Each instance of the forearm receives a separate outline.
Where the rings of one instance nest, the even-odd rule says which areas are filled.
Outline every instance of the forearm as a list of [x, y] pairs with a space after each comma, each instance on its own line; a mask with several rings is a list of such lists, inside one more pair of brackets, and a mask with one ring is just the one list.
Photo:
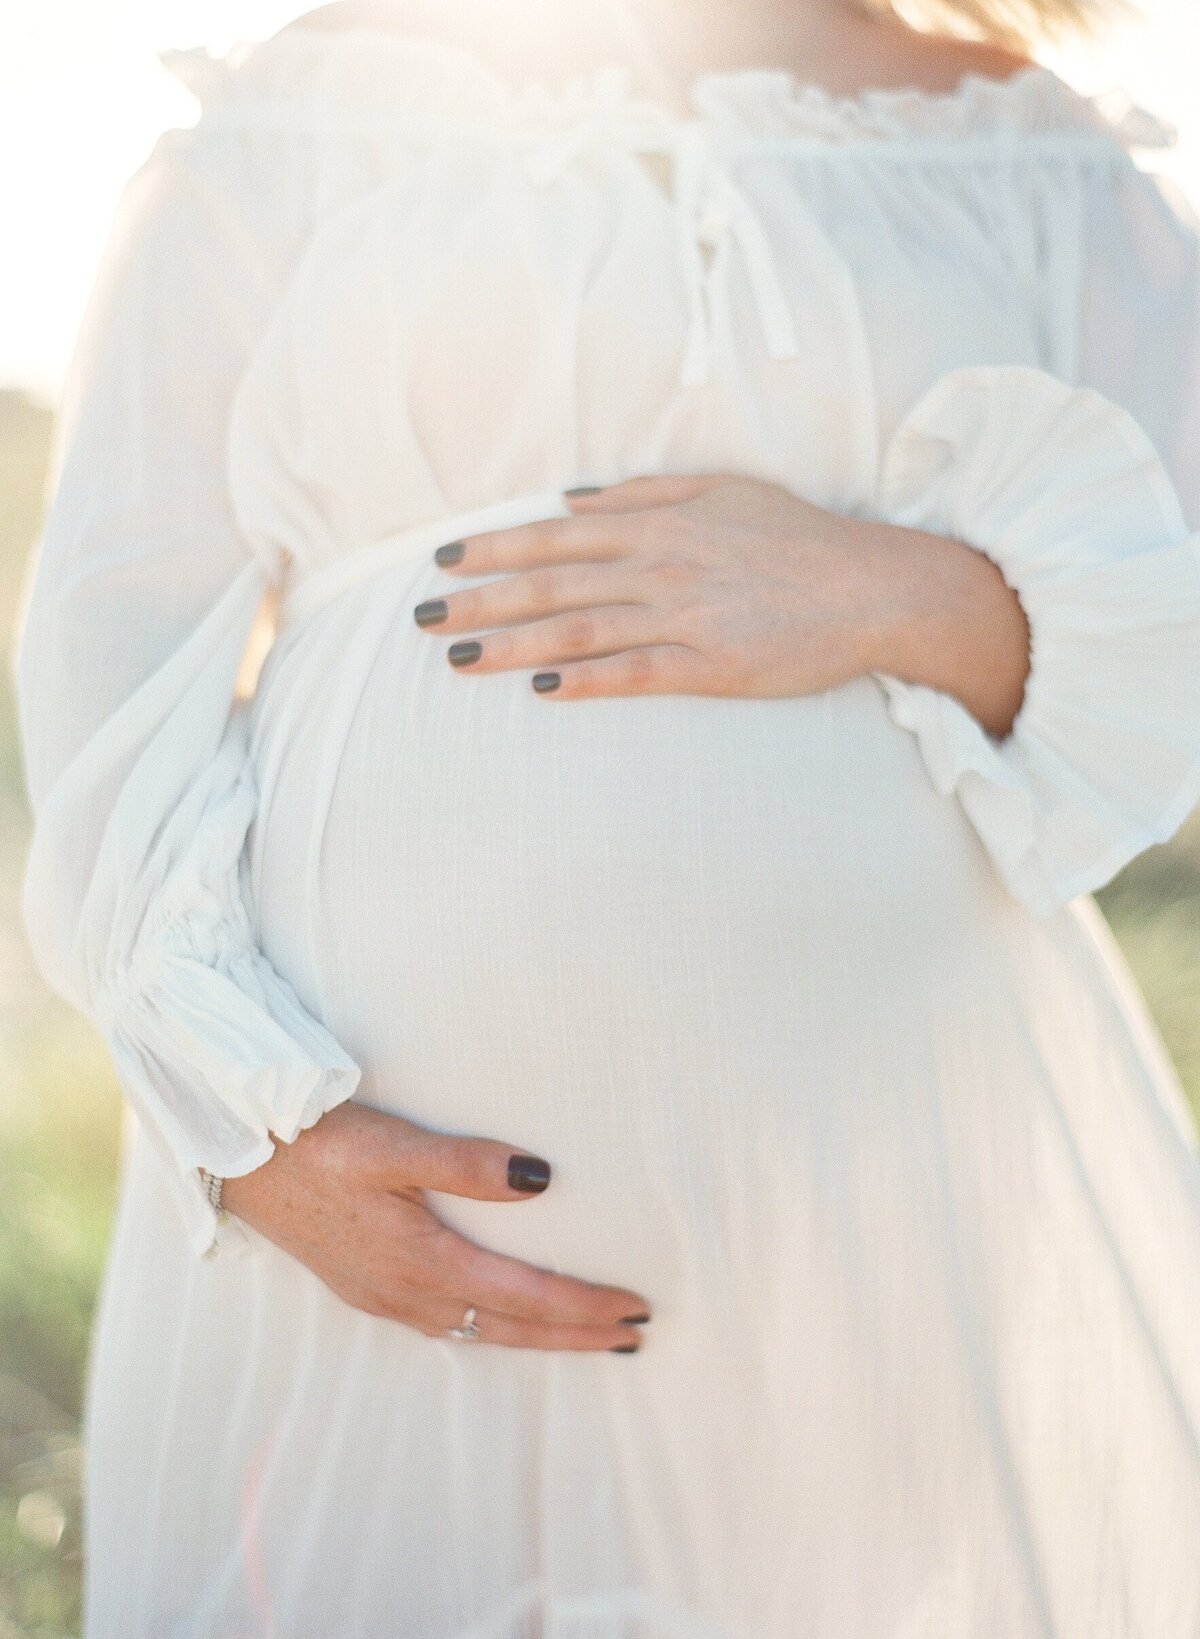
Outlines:
[[984, 553], [953, 538], [884, 523], [856, 522], [854, 528], [864, 530], [863, 547], [882, 594], [868, 639], [869, 668], [955, 697], [997, 740], [1007, 736], [1021, 706], [1030, 663], [1029, 625], [1017, 594], [1008, 586], [996, 564]]

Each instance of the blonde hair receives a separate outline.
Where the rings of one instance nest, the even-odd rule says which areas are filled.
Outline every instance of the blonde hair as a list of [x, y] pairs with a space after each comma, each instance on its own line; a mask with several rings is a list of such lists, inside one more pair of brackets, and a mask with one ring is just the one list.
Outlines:
[[1116, 23], [1137, 18], [1141, 14], [1134, 0], [855, 0], [856, 4], [876, 16], [894, 14], [912, 26], [930, 32], [992, 43], [1024, 52], [1073, 35], [1094, 35]]

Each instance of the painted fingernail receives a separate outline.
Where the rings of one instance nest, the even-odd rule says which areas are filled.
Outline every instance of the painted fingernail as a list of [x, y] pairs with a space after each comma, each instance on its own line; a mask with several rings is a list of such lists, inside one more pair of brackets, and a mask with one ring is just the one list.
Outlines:
[[414, 609], [414, 618], [417, 624], [423, 627], [439, 623], [446, 618], [448, 610], [447, 602], [443, 599], [434, 599], [421, 602]]
[[511, 1188], [530, 1193], [539, 1192], [546, 1188], [550, 1180], [550, 1168], [548, 1163], [540, 1158], [521, 1154], [512, 1154], [508, 1164], [508, 1183]]
[[637, 1352], [640, 1347], [639, 1343], [630, 1343], [613, 1346], [610, 1352], [619, 1352], [626, 1353]]
[[644, 1313], [623, 1318], [620, 1323], [625, 1324], [642, 1324], [648, 1322], [652, 1317], [648, 1314]]
[[434, 554], [435, 562], [440, 566], [449, 566], [460, 562], [465, 552], [465, 543], [461, 541], [455, 541], [438, 546]]
[[452, 643], [447, 652], [448, 659], [454, 666], [459, 667], [470, 664], [478, 660], [482, 652], [482, 646], [478, 641], [470, 640]]
[[600, 485], [584, 485], [564, 490], [563, 494], [569, 497], [572, 497], [600, 492], [605, 487]]
[[534, 675], [532, 679], [532, 688], [539, 693], [549, 692], [558, 688], [561, 682], [561, 675], [556, 672], [541, 672]]

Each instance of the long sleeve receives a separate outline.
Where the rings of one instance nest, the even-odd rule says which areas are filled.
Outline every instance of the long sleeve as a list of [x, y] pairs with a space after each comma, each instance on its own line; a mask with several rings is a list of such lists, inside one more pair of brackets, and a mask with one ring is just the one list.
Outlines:
[[1200, 372], [1200, 237], [1194, 220], [1155, 177], [1115, 150], [1108, 163], [1057, 176], [1046, 197], [1047, 250], [1040, 274], [1055, 370], [1001, 365], [953, 370], [935, 382], [905, 414], [884, 450], [875, 510], [892, 521], [953, 536], [990, 555], [1022, 600], [1030, 630], [1030, 670], [1023, 703], [1009, 735], [997, 742], [956, 701], [937, 691], [880, 676], [893, 719], [916, 736], [928, 772], [939, 793], [959, 800], [1007, 889], [1039, 917], [1104, 884], [1138, 853], [1173, 834], [1200, 797]]
[[995, 740], [956, 700], [936, 690], [881, 676], [893, 720], [916, 736], [929, 776], [941, 795], [957, 797], [1009, 892], [1040, 917], [1108, 881], [1130, 858], [1176, 831], [1200, 795], [1200, 540], [1189, 533], [1177, 495], [1150, 440], [1129, 413], [1091, 389], [1071, 388], [1042, 371], [1017, 365], [958, 370], [941, 378], [908, 413], [887, 449], [878, 503], [880, 514], [893, 522], [959, 539], [991, 556], [1021, 600], [1030, 630], [1030, 661], [1023, 702], [1008, 736]]
[[356, 1088], [360, 1071], [257, 947], [242, 848], [256, 808], [256, 786], [236, 680], [255, 617], [282, 564], [250, 550], [234, 524], [226, 488], [225, 435], [229, 406], [298, 236], [287, 179], [249, 208], [238, 197], [237, 137], [168, 134], [126, 189], [75, 351], [60, 421], [51, 504], [28, 585], [14, 661], [19, 723], [34, 829], [23, 886], [22, 912], [35, 959], [49, 983], [97, 1024], [109, 1044], [122, 1088], [167, 1166], [194, 1251], [249, 1245], [243, 1227], [212, 1212], [196, 1169], [234, 1177], [251, 1170]]

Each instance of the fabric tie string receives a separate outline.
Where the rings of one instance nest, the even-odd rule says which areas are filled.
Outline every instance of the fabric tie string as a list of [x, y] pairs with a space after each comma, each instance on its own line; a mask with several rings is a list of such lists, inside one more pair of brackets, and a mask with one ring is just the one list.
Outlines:
[[798, 357], [799, 347], [792, 311], [779, 277], [773, 252], [753, 204], [711, 151], [706, 128], [700, 122], [680, 121], [659, 106], [628, 100], [624, 75], [600, 77], [594, 86], [594, 104], [576, 113], [568, 129], [539, 140], [525, 156], [525, 169], [533, 181], [545, 185], [557, 179], [580, 154], [595, 144], [615, 146], [631, 153], [664, 153], [672, 160], [672, 196], [678, 245], [688, 307], [688, 330], [679, 377], [683, 386], [698, 386], [710, 380], [713, 356], [710, 270], [705, 263], [705, 248], [718, 249], [731, 234], [739, 246], [754, 299], [768, 355], [776, 360]]

